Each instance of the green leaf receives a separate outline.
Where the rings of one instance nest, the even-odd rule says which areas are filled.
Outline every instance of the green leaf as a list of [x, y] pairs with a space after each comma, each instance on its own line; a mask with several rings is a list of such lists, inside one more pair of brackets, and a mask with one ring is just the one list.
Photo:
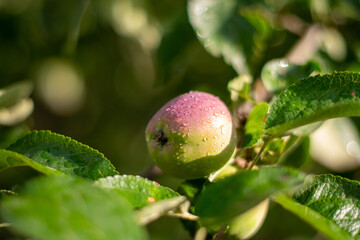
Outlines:
[[[321, 232], [330, 239], [360, 239], [360, 220], [359, 216], [360, 208], [360, 182], [351, 180], [337, 176], [329, 175], [320, 175], [314, 177], [301, 189], [296, 192], [293, 197], [293, 200], [297, 202], [297, 212], [292, 207], [288, 209], [305, 220]], [[305, 214], [309, 211], [314, 215], [318, 215], [326, 219], [321, 226], [312, 217]], [[291, 200], [288, 200], [285, 205], [296, 205], [295, 203], [291, 203]], [[335, 235], [332, 231], [341, 233], [343, 237]], [[334, 224], [337, 228], [333, 227]], [[330, 225], [331, 227], [325, 226]], [[280, 201], [282, 205], [284, 204]]]
[[251, 147], [257, 143], [261, 138], [263, 131], [265, 127], [265, 120], [268, 110], [269, 106], [267, 103], [263, 102], [255, 106], [250, 113], [245, 125], [244, 132], [244, 142], [242, 143], [242, 147]]
[[284, 195], [279, 195], [274, 198], [274, 200], [287, 210], [298, 216], [300, 218], [308, 223], [320, 232], [325, 236], [330, 239], [337, 240], [353, 240], [350, 234], [346, 232], [333, 222], [310, 208], [306, 206], [300, 204], [292, 200]]
[[259, 8], [259, 1], [217, 0], [190, 0], [188, 6], [189, 18], [192, 25], [197, 34], [199, 39], [210, 53], [215, 56], [223, 56], [226, 62], [232, 65], [235, 70], [239, 73], [249, 72], [250, 66], [255, 68], [254, 64], [262, 54], [266, 40], [270, 34], [271, 30], [271, 26], [264, 14], [265, 8]]
[[7, 147], [18, 140], [19, 138], [23, 137], [30, 132], [29, 127], [25, 124], [19, 124], [19, 125], [12, 127], [4, 127], [0, 128], [0, 148], [5, 148]]
[[117, 239], [133, 239], [135, 240], [146, 239], [145, 231], [135, 221], [131, 205], [123, 198], [116, 193], [95, 187], [92, 183], [80, 178], [73, 178], [66, 176], [60, 177], [45, 177], [39, 178], [26, 184], [25, 189], [17, 196], [9, 197], [4, 200], [1, 205], [1, 212], [4, 218], [17, 232], [36, 239], [51, 239], [55, 240], [72, 239], [96, 240]]
[[103, 188], [110, 189], [127, 199], [131, 203], [134, 208], [140, 208], [148, 205], [155, 202], [162, 200], [178, 196], [180, 195], [169, 188], [161, 186], [155, 182], [139, 176], [123, 175], [124, 176], [116, 175], [117, 176], [98, 179], [94, 184]]
[[0, 149], [0, 171], [11, 167], [26, 166], [30, 167], [46, 175], [52, 176], [55, 175], [60, 175], [63, 174], [59, 171], [55, 169], [41, 164], [37, 162], [32, 160], [25, 156], [18, 153], [2, 149]]
[[227, 88], [231, 95], [231, 99], [233, 102], [237, 102], [246, 100], [250, 100], [251, 102], [249, 95], [250, 90], [250, 86], [252, 82], [252, 78], [251, 75], [247, 74], [242, 74], [242, 75], [235, 78], [230, 81], [229, 82]]
[[76, 175], [87, 178], [96, 179], [117, 174], [115, 169], [108, 159], [104, 157], [104, 155], [97, 151], [68, 137], [47, 131], [35, 131], [18, 140], [8, 148], [9, 150], [20, 153], [37, 162], [45, 166], [56, 169], [67, 175]]
[[209, 184], [209, 180], [206, 178], [198, 178], [200, 179], [188, 180], [187, 180], [180, 184], [177, 190], [180, 194], [185, 196], [193, 203], [194, 203], [198, 195], [204, 187], [205, 185]]
[[261, 160], [267, 164], [273, 164], [277, 162], [280, 158], [280, 157], [283, 152], [286, 145], [286, 144], [285, 140], [281, 139], [277, 139], [273, 140], [267, 144], [265, 149]]
[[360, 74], [348, 72], [334, 72], [333, 74], [319, 75], [302, 79], [290, 86], [283, 92], [279, 96], [271, 107], [266, 122], [265, 129], [265, 133], [269, 135], [279, 135], [291, 129], [315, 122], [337, 117], [352, 116], [360, 116]]
[[20, 99], [28, 97], [31, 93], [33, 89], [33, 84], [29, 81], [24, 81], [9, 86], [2, 89], [0, 89], [0, 109], [8, 107], [14, 104], [20, 100]]
[[296, 65], [289, 62], [285, 59], [272, 59], [264, 65], [261, 74], [261, 78], [267, 91], [276, 94], [285, 89], [289, 85], [295, 82], [299, 79], [310, 76], [314, 72], [321, 72], [320, 66], [315, 61], [311, 61], [303, 65]]
[[224, 179], [216, 183], [208, 185], [201, 193], [198, 198], [195, 207], [195, 214], [199, 216], [202, 223], [206, 225], [213, 225], [226, 222], [258, 204], [265, 199], [274, 194], [295, 186], [303, 182], [304, 175], [294, 170], [280, 167], [263, 167], [258, 170], [248, 171], [244, 171]]
[[299, 168], [304, 165], [305, 162], [309, 159], [310, 153], [310, 138], [308, 137], [302, 137], [297, 140], [297, 141], [288, 151], [283, 154], [279, 162], [281, 165], [295, 168]]

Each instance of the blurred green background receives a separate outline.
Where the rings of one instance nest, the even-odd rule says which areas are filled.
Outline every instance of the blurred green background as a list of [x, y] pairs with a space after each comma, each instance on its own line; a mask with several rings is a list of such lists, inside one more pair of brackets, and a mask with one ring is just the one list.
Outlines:
[[[153, 166], [145, 145], [144, 132], [147, 122], [160, 106], [173, 97], [191, 90], [201, 90], [215, 94], [230, 106], [231, 100], [227, 87], [229, 81], [239, 74], [221, 58], [212, 56], [198, 39], [198, 34], [192, 27], [189, 21], [187, 7], [188, 2], [184, 0], [106, 0], [62, 0], [0, 0], [0, 88], [27, 79], [35, 83], [32, 98], [34, 102], [34, 111], [26, 121], [17, 126], [19, 132], [26, 127], [37, 130], [46, 129], [69, 136], [98, 150], [110, 159], [120, 174], [136, 174], [143, 175]], [[256, 55], [255, 64], [251, 67], [254, 80], [260, 78], [262, 66], [271, 59], [285, 57], [306, 33], [305, 28], [319, 24], [324, 30], [323, 40], [312, 56], [320, 62], [325, 73], [335, 70], [349, 70], [358, 71], [360, 67], [360, 5], [358, 0], [312, 0], [302, 1], [291, 0], [272, 1], [258, 1], [258, 5], [271, 3], [275, 7], [271, 10], [271, 32], [261, 47], [262, 53]], [[316, 232], [277, 206], [272, 206], [264, 227], [254, 239], [322, 239]], [[183, 230], [179, 221], [165, 218], [148, 226], [154, 239], [186, 239], [190, 236]], [[311, 164], [304, 169], [317, 173], [334, 171], [310, 160]], [[174, 187], [180, 181], [166, 176], [155, 179], [166, 186]], [[357, 165], [341, 173], [354, 179], [359, 174]], [[7, 132], [10, 127], [1, 128], [2, 134]], [[278, 220], [287, 218], [286, 223]], [[360, 125], [355, 118], [354, 123]], [[164, 227], [165, 223], [172, 227]]]
[[120, 173], [139, 174], [145, 171], [151, 164], [145, 147], [144, 133], [147, 122], [157, 109], [172, 97], [193, 89], [209, 91], [221, 96], [225, 102], [229, 100], [226, 88], [228, 80], [235, 76], [235, 72], [220, 59], [214, 58], [207, 53], [198, 41], [187, 19], [186, 8], [186, 1], [78, 1], [0, 0], [0, 87], [25, 79], [31, 79], [35, 84], [33, 96], [35, 106], [31, 121], [31, 129], [48, 129], [71, 137], [97, 149], [111, 160]]

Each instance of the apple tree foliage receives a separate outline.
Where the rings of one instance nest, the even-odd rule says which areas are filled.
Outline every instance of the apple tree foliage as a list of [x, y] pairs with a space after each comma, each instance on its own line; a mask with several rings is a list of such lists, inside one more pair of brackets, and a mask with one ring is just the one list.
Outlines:
[[[9, 84], [0, 89], [0, 175], [10, 171], [20, 178], [22, 168], [32, 169], [34, 176], [6, 189], [0, 189], [0, 236], [9, 239], [85, 239], [95, 240], [110, 239], [152, 239], [147, 226], [166, 217], [178, 218], [193, 239], [247, 239], [253, 237], [262, 225], [269, 208], [281, 207], [287, 214], [303, 222], [328, 239], [360, 239], [360, 183], [355, 178], [350, 179], [328, 170], [319, 173], [305, 167], [310, 158], [310, 136], [325, 120], [344, 117], [360, 117], [360, 75], [359, 71], [360, 42], [353, 34], [359, 32], [360, 2], [355, 0], [339, 1], [307, 1], [283, 0], [279, 1], [201, 0], [187, 0], [185, 19], [176, 20], [169, 31], [164, 31], [157, 52], [158, 61], [165, 67], [164, 76], [173, 67], [164, 63], [173, 61], [180, 55], [189, 39], [196, 36], [203, 48], [214, 57], [220, 57], [235, 70], [236, 77], [228, 80], [228, 106], [232, 113], [237, 133], [237, 150], [224, 168], [204, 178], [182, 181], [176, 189], [156, 182], [156, 174], [147, 176], [120, 174], [109, 159], [98, 151], [69, 137], [48, 130], [32, 131], [25, 122], [33, 110], [32, 98], [33, 84], [30, 80]], [[76, 47], [70, 39], [76, 38], [84, 12], [88, 11], [89, 0], [83, 2], [74, 16], [74, 23], [67, 40], [66, 49], [76, 51]], [[262, 214], [258, 215], [253, 210], [265, 202], [267, 208], [261, 208]], [[108, 7], [100, 3], [93, 3], [91, 10]], [[10, 72], [0, 66], [0, 76], [9, 76]], [[281, 46], [288, 38], [295, 39], [289, 46]], [[184, 41], [173, 40], [184, 32]], [[24, 101], [30, 103], [18, 111], [19, 107]], [[192, 26], [191, 37], [186, 26]], [[146, 5], [145, 1], [135, 1], [140, 4]], [[125, 5], [128, 1], [119, 1]]]

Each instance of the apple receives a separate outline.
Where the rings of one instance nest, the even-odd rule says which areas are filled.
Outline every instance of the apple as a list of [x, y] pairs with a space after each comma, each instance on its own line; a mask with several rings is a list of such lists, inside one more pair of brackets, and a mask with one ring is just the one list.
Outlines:
[[171, 100], [167, 103], [152, 117], [147, 126], [145, 133], [147, 145], [151, 157], [156, 165], [166, 173], [173, 176], [186, 179], [194, 179], [206, 176], [216, 171], [226, 164], [231, 158], [236, 148], [236, 135], [231, 114], [225, 104], [217, 97], [209, 93], [194, 91], [190, 91]]

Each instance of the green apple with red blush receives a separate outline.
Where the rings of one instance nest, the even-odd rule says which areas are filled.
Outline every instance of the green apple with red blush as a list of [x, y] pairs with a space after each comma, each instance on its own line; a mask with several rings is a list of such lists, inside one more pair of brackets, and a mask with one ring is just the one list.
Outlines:
[[217, 97], [211, 94], [203, 92], [191, 91], [191, 92], [183, 94], [169, 101], [160, 109], [155, 114], [148, 123], [145, 133], [148, 149], [151, 157], [156, 165], [166, 173], [173, 176], [186, 179], [194, 179], [207, 176], [223, 167], [231, 158], [236, 148], [236, 135], [231, 114], [225, 104]]

